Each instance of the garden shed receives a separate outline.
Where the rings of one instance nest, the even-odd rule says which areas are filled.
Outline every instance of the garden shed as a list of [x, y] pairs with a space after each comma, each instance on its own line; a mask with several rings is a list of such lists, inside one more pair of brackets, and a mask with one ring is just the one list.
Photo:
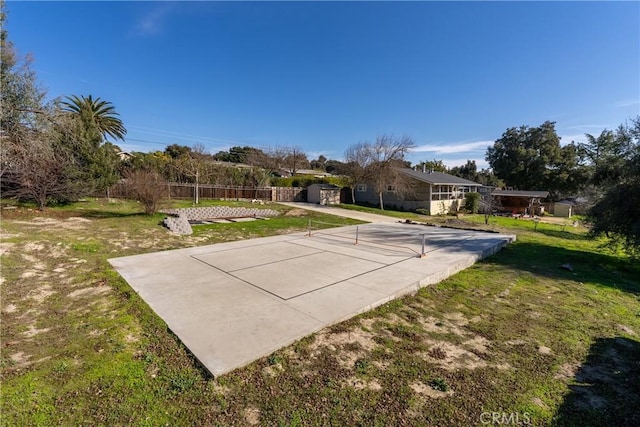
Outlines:
[[334, 205], [340, 203], [340, 188], [334, 185], [328, 184], [313, 184], [307, 187], [307, 201], [310, 203], [317, 203], [321, 205]]
[[562, 201], [554, 203], [554, 215], [558, 217], [563, 217], [570, 218], [572, 217], [574, 204], [573, 202], [566, 200]]

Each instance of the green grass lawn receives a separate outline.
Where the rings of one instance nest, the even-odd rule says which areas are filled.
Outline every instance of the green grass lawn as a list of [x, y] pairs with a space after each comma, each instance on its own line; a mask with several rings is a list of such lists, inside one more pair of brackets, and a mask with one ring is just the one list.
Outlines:
[[[487, 228], [519, 235], [516, 242], [492, 257], [436, 285], [310, 336], [246, 367], [216, 378], [210, 377], [158, 317], [108, 264], [107, 258], [305, 230], [309, 222], [345, 225], [354, 221], [272, 204], [260, 206], [280, 210], [283, 215], [269, 220], [196, 227], [192, 236], [175, 236], [159, 225], [164, 215], [144, 216], [135, 202], [93, 200], [39, 212], [28, 207], [2, 211], [2, 284], [1, 425], [124, 425], [481, 425], [493, 419], [526, 425], [640, 425], [640, 267], [605, 247], [607, 242], [590, 240], [584, 229], [551, 224], [534, 224], [528, 221], [492, 218]], [[438, 219], [452, 226], [485, 227], [481, 216]], [[241, 202], [224, 202], [234, 206], [250, 206]], [[424, 222], [436, 222], [435, 218], [420, 216]]]

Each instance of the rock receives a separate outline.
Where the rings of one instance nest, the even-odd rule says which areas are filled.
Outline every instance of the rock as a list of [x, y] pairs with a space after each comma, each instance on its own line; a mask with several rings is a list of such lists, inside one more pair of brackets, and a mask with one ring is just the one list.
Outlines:
[[560, 268], [573, 272], [573, 266], [572, 268], [571, 264], [567, 263], [560, 266], [562, 267]]

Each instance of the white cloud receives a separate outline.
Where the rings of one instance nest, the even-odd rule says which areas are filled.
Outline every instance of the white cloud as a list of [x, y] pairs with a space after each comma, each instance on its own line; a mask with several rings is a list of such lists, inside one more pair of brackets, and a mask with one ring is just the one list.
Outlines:
[[582, 125], [568, 126], [562, 127], [562, 129], [569, 130], [584, 130], [586, 134], [587, 132], [588, 134], [587, 130], [590, 129], [599, 129], [601, 130], [607, 127], [606, 125], [601, 125], [597, 124], [599, 125]]
[[309, 160], [314, 160], [318, 158], [321, 155], [325, 156], [328, 159], [333, 159], [332, 154], [334, 151], [323, 150], [321, 151], [310, 151], [306, 153]]
[[443, 154], [463, 153], [473, 151], [483, 150], [494, 144], [494, 141], [478, 141], [476, 142], [462, 142], [446, 144], [428, 144], [419, 146], [410, 151], [415, 152], [413, 153], [420, 152]]
[[[563, 146], [573, 141], [577, 143], [585, 142], [586, 140], [585, 133], [580, 133], [582, 134], [564, 135], [559, 135], [561, 139], [561, 145]], [[601, 133], [599, 132], [593, 135], [598, 135]], [[585, 132], [588, 133], [590, 132]]]
[[475, 161], [478, 170], [490, 168], [488, 162], [483, 158], [465, 158], [463, 159], [459, 158], [454, 159], [443, 159], [443, 163], [449, 168], [451, 168], [466, 165], [467, 161]]
[[163, 31], [166, 18], [169, 13], [173, 8], [173, 4], [164, 1], [163, 3], [153, 8], [145, 15], [140, 18], [135, 24], [132, 32], [136, 35], [143, 36], [153, 36], [159, 34]]
[[613, 106], [621, 108], [635, 106], [640, 104], [640, 100], [638, 99], [626, 99], [628, 100], [623, 100], [615, 102]]

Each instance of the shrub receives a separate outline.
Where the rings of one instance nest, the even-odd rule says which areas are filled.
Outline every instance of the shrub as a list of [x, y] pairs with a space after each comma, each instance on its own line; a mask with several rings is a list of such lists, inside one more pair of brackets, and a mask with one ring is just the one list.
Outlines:
[[472, 213], [477, 213], [479, 209], [480, 194], [476, 192], [465, 193], [464, 208], [467, 212]]
[[160, 204], [167, 194], [167, 184], [163, 177], [157, 172], [149, 170], [136, 170], [128, 173], [126, 177], [126, 190], [129, 197], [143, 204], [144, 212], [149, 215], [154, 214], [159, 208]]
[[443, 392], [447, 392], [450, 388], [446, 380], [447, 379], [439, 378], [435, 378], [428, 384], [435, 390], [437, 390]]

